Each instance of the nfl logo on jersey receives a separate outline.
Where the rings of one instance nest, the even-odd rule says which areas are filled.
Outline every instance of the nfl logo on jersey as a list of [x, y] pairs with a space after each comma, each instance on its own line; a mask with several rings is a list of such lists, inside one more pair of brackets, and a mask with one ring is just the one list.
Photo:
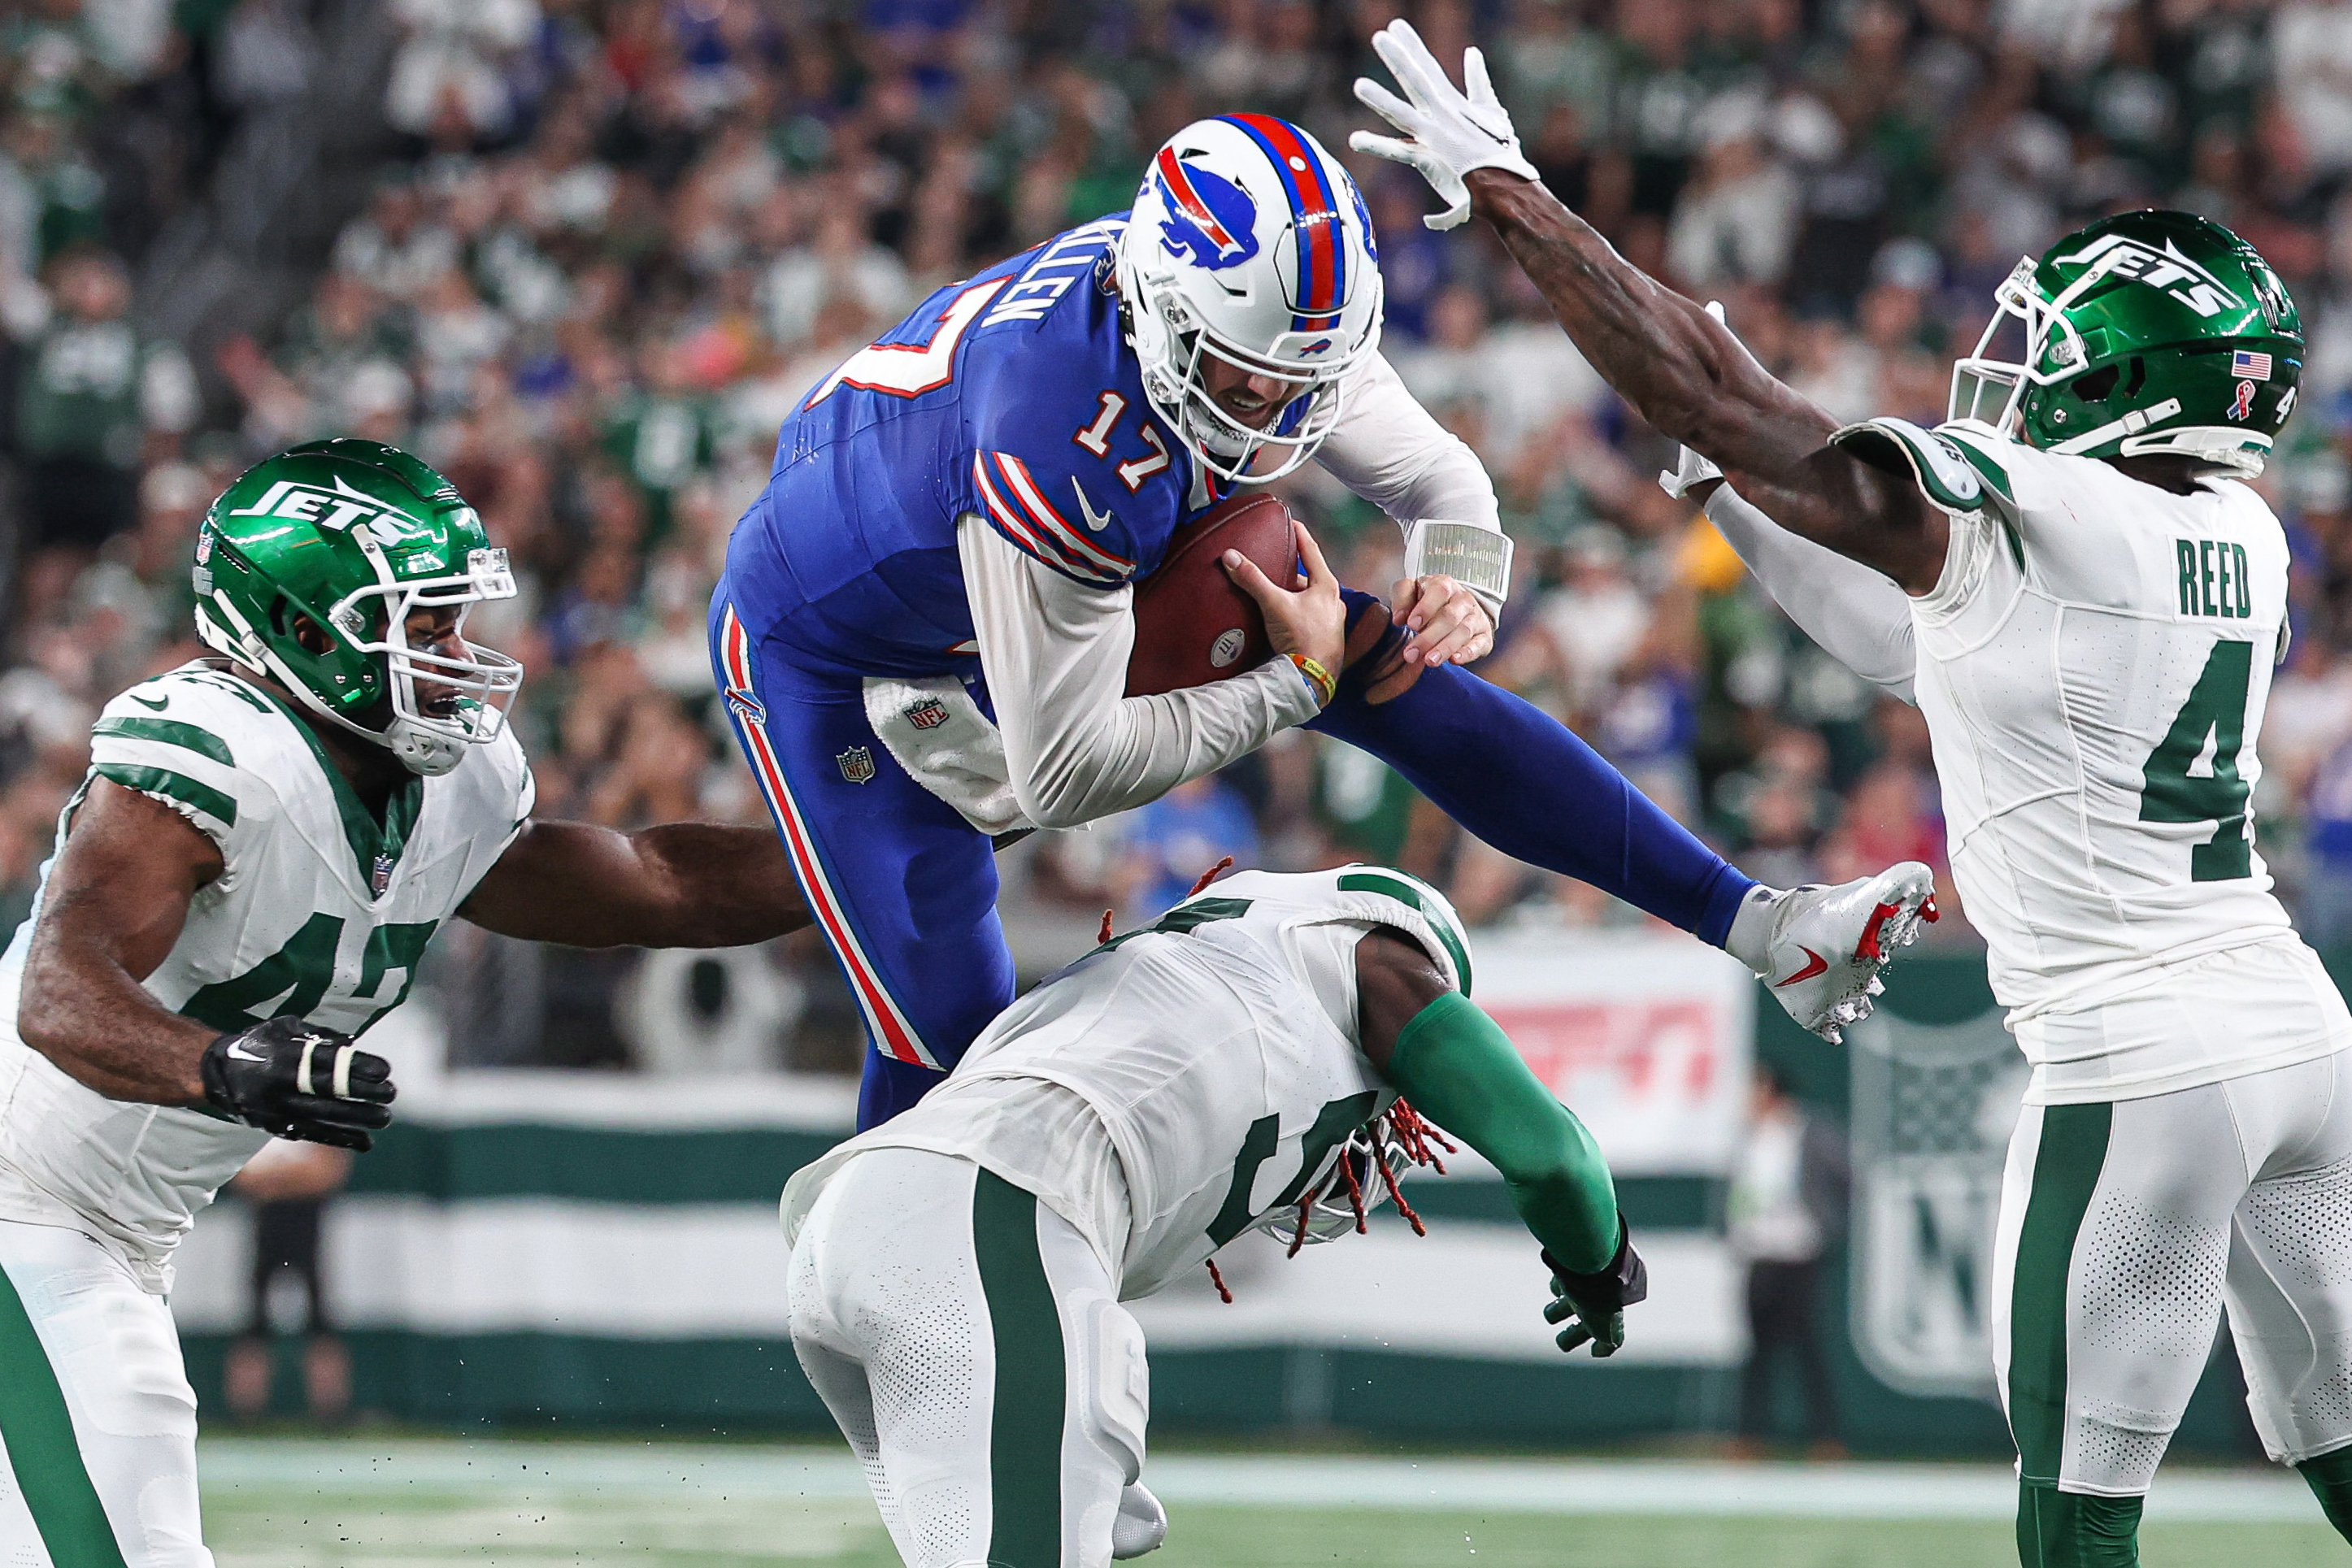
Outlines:
[[845, 782], [855, 785], [862, 785], [870, 781], [876, 775], [876, 768], [870, 747], [860, 746], [851, 747], [836, 755], [836, 761], [842, 777]]
[[937, 698], [928, 698], [905, 709], [903, 716], [919, 731], [934, 730], [947, 721], [950, 714], [944, 704]]

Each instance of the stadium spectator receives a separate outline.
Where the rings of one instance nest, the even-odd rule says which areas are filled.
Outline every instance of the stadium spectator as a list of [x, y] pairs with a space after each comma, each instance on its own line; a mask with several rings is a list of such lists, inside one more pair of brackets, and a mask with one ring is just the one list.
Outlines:
[[[287, 1320], [299, 1323], [302, 1338], [302, 1381], [309, 1416], [318, 1425], [339, 1425], [350, 1413], [352, 1392], [351, 1359], [329, 1310], [323, 1231], [328, 1207], [350, 1176], [353, 1156], [349, 1150], [278, 1139], [270, 1144], [236, 1177], [231, 1188], [249, 1205], [252, 1225], [247, 1327], [229, 1350], [223, 1371], [224, 1396], [234, 1418], [249, 1422], [267, 1414], [273, 1401], [275, 1344]], [[300, 1297], [299, 1315], [278, 1309], [280, 1282], [293, 1285]]]
[[1774, 1378], [1784, 1361], [1796, 1374], [1804, 1408], [1804, 1428], [1811, 1458], [1843, 1458], [1835, 1396], [1823, 1348], [1819, 1292], [1823, 1256], [1843, 1232], [1850, 1173], [1843, 1139], [1836, 1128], [1798, 1104], [1771, 1069], [1759, 1064], [1753, 1077], [1748, 1126], [1729, 1187], [1727, 1240], [1746, 1270], [1743, 1294], [1750, 1349], [1742, 1372], [1735, 1456], [1759, 1458], [1773, 1429]]
[[1115, 876], [1125, 925], [1145, 924], [1187, 895], [1200, 877], [1221, 859], [1231, 855], [1237, 869], [1250, 869], [1259, 862], [1257, 830], [1247, 801], [1213, 774], [1192, 779], [1132, 813], [1121, 822], [1125, 853]]
[[151, 340], [129, 319], [131, 280], [121, 259], [102, 250], [76, 248], [59, 256], [48, 267], [49, 308], [26, 335], [16, 396], [15, 447], [22, 460], [22, 502], [26, 527], [22, 609], [36, 622], [48, 618], [76, 571], [89, 563], [98, 548], [136, 521], [141, 467], [152, 436], [174, 437], [193, 425], [198, 410], [193, 374], [176, 347]]

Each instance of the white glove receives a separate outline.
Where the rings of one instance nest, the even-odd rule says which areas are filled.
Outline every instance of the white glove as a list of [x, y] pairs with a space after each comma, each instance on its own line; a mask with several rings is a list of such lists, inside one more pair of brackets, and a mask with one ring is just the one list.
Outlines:
[[1353, 89], [1358, 99], [1409, 137], [1408, 141], [1359, 131], [1350, 136], [1350, 148], [1416, 169], [1450, 204], [1446, 211], [1423, 217], [1431, 229], [1451, 229], [1470, 214], [1470, 197], [1463, 176], [1475, 168], [1498, 168], [1536, 182], [1540, 176], [1524, 156], [1507, 114], [1496, 98], [1479, 48], [1467, 48], [1463, 61], [1467, 95], [1454, 88], [1412, 26], [1400, 18], [1372, 37], [1372, 48], [1405, 89], [1410, 103], [1369, 78], [1358, 78]]
[[[1684, 499], [1694, 486], [1705, 481], [1722, 479], [1722, 472], [1717, 465], [1685, 445], [1678, 448], [1677, 465], [1675, 470], [1659, 472], [1658, 482], [1666, 494], [1676, 499]], [[1720, 323], [1726, 319], [1724, 308], [1719, 301], [1710, 301], [1706, 308], [1708, 314]]]

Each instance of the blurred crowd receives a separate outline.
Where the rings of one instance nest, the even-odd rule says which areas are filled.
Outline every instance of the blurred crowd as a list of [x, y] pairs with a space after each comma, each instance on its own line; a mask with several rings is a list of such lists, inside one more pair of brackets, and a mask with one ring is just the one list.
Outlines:
[[[1347, 91], [1394, 0], [389, 0], [397, 35], [380, 77], [380, 162], [299, 306], [268, 331], [160, 340], [142, 294], [157, 234], [206, 186], [238, 116], [301, 76], [321, 0], [11, 0], [0, 110], [0, 414], [14, 525], [0, 733], [0, 914], [23, 908], [99, 701], [131, 678], [188, 655], [187, 546], [205, 503], [243, 465], [294, 441], [349, 433], [410, 445], [463, 486], [517, 563], [521, 597], [478, 614], [471, 631], [528, 662], [520, 722], [539, 770], [541, 810], [618, 824], [688, 815], [755, 821], [761, 809], [711, 700], [703, 614], [732, 522], [763, 483], [780, 420], [822, 375], [940, 284], [1128, 202], [1148, 151], [1197, 116], [1251, 109], [1299, 120], [1337, 152], [1365, 118]], [[2262, 486], [2288, 523], [2297, 555], [2294, 643], [2263, 730], [2263, 848], [2317, 940], [2352, 941], [2352, 6], [2293, 0], [1433, 0], [1404, 7], [1443, 59], [1476, 41], [1547, 183], [1643, 267], [1727, 308], [1759, 358], [1840, 417], [1942, 418], [1948, 360], [1974, 345], [1998, 279], [2071, 227], [2108, 211], [2157, 204], [2203, 212], [2255, 242], [2289, 281], [2312, 340], [2300, 413]], [[1382, 245], [1387, 352], [1421, 399], [1480, 453], [1498, 484], [1520, 569], [1497, 652], [1478, 669], [1566, 720], [1677, 815], [1768, 881], [1837, 878], [1905, 856], [1944, 862], [1937, 796], [1920, 720], [1822, 655], [1758, 593], [1722, 539], [1652, 481], [1674, 454], [1606, 392], [1484, 229], [1425, 230], [1430, 193], [1404, 172], [1346, 153], [1363, 184]], [[1403, 864], [1444, 884], [1471, 920], [1570, 926], [1637, 923], [1637, 915], [1469, 841], [1372, 758], [1301, 733], [1120, 821], [1024, 845], [1006, 864], [1013, 926], [1151, 911], [1220, 857], [1286, 868], [1365, 858]], [[1385, 590], [1400, 562], [1398, 530], [1311, 469], [1282, 486], [1357, 584]]]

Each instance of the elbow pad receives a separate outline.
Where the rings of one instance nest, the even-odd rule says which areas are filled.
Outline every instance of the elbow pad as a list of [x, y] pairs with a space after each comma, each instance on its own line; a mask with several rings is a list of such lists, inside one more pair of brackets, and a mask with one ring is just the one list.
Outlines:
[[1423, 518], [1410, 524], [1406, 533], [1404, 571], [1408, 579], [1440, 573], [1454, 578], [1478, 597], [1495, 617], [1507, 598], [1514, 544], [1499, 528], [1478, 523]]

